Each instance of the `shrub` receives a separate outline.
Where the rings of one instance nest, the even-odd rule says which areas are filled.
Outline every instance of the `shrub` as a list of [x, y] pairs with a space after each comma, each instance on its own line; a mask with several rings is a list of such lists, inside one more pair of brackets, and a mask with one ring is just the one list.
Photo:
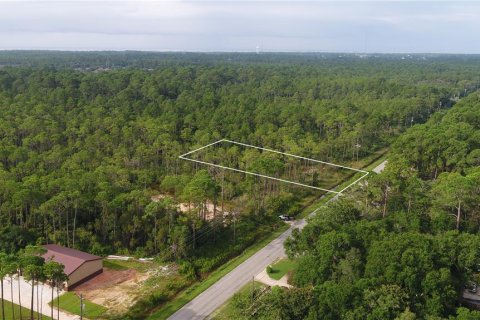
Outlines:
[[195, 267], [191, 262], [187, 261], [183, 261], [180, 263], [179, 270], [180, 274], [184, 275], [186, 278], [190, 280], [197, 279], [197, 273]]
[[147, 314], [148, 310], [150, 310], [154, 307], [167, 301], [168, 301], [168, 296], [163, 292], [155, 292], [150, 295], [138, 300], [129, 310], [126, 315], [121, 316], [124, 320], [125, 318], [130, 319], [144, 319]]

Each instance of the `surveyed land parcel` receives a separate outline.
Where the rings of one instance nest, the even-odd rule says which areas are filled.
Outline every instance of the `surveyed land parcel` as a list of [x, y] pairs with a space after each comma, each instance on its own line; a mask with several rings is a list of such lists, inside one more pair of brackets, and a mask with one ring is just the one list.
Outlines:
[[[368, 175], [367, 171], [333, 163], [314, 159], [306, 157], [225, 139], [222, 139], [201, 147], [179, 156], [181, 159], [236, 172], [251, 176], [278, 181], [290, 184], [333, 193], [342, 193], [354, 184]], [[360, 176], [353, 183], [338, 191], [331, 188], [347, 176], [357, 174]]]

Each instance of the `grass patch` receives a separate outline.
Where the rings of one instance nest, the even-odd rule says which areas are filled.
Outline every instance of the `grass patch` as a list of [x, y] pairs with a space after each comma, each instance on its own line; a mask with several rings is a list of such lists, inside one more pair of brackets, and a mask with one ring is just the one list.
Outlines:
[[[71, 292], [67, 292], [60, 296], [60, 309], [69, 312], [73, 314], [80, 315], [80, 299], [75, 293]], [[107, 311], [105, 307], [98, 305], [87, 300], [83, 299], [84, 307], [83, 312], [83, 316], [90, 319], [96, 319]], [[55, 303], [56, 305], [56, 298]], [[48, 303], [51, 304], [52, 302]]]
[[[13, 309], [11, 302], [5, 300], [4, 307], [5, 305], [5, 319], [14, 320], [25, 320], [30, 319], [30, 310], [26, 308], [23, 307], [21, 308], [22, 312], [22, 318], [20, 318], [20, 306], [16, 304], [13, 305]], [[51, 320], [51, 318], [47, 316], [43, 315], [41, 317], [42, 320]], [[36, 320], [38, 317], [38, 313], [34, 312], [34, 316]], [[0, 303], [0, 318], [2, 315], [2, 308]], [[15, 317], [12, 315], [15, 314]]]
[[267, 268], [267, 273], [269, 277], [275, 280], [279, 280], [286, 274], [290, 271], [294, 271], [298, 266], [296, 262], [288, 259], [283, 259], [268, 267]]
[[117, 260], [114, 261], [105, 259], [103, 262], [103, 265], [104, 267], [112, 270], [121, 271], [129, 270], [130, 269], [126, 266], [121, 264], [119, 264]]
[[155, 267], [159, 266], [158, 262], [153, 261], [143, 262], [136, 260], [127, 260], [129, 261], [121, 260], [110, 260], [104, 259], [104, 267], [106, 267], [115, 270], [121, 271], [131, 269], [133, 269], [139, 272], [143, 273]]
[[211, 273], [207, 278], [200, 282], [196, 283], [182, 292], [173, 299], [161, 307], [161, 309], [151, 314], [148, 319], [166, 319], [186, 304], [211, 286], [258, 251], [272, 241], [289, 228], [288, 224], [283, 224], [276, 230], [262, 240], [257, 242], [248, 248], [240, 255], [227, 262]]

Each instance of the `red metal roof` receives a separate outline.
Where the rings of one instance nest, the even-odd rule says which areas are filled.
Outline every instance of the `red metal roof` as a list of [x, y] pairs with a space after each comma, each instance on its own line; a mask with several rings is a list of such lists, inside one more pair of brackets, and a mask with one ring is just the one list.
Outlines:
[[49, 251], [42, 256], [47, 261], [52, 260], [62, 264], [65, 266], [64, 270], [65, 274], [70, 275], [83, 264], [88, 261], [98, 260], [103, 258], [94, 255], [77, 250], [60, 246], [55, 244], [50, 244], [42, 246]]

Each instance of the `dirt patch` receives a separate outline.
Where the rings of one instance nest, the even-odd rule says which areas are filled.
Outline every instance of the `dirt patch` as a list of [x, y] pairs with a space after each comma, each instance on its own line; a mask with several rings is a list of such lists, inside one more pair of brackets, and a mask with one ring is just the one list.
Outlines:
[[83, 284], [75, 288], [74, 292], [81, 294], [88, 300], [105, 307], [118, 313], [126, 311], [133, 303], [138, 295], [141, 284], [150, 277], [148, 274], [144, 274], [132, 269], [119, 271], [105, 268], [102, 273]]
[[[216, 215], [221, 215], [221, 207], [219, 206], [215, 206], [212, 202], [208, 201], [207, 202], [205, 208], [205, 218], [208, 222], [209, 221], [214, 219], [215, 215], [214, 213], [216, 213]], [[180, 212], [185, 213], [192, 209], [194, 207], [187, 203], [178, 203], [177, 208]], [[158, 202], [163, 199], [169, 197], [168, 195], [163, 194], [159, 194], [151, 197], [152, 202]], [[222, 216], [227, 217], [230, 213], [226, 211], [225, 210]]]

